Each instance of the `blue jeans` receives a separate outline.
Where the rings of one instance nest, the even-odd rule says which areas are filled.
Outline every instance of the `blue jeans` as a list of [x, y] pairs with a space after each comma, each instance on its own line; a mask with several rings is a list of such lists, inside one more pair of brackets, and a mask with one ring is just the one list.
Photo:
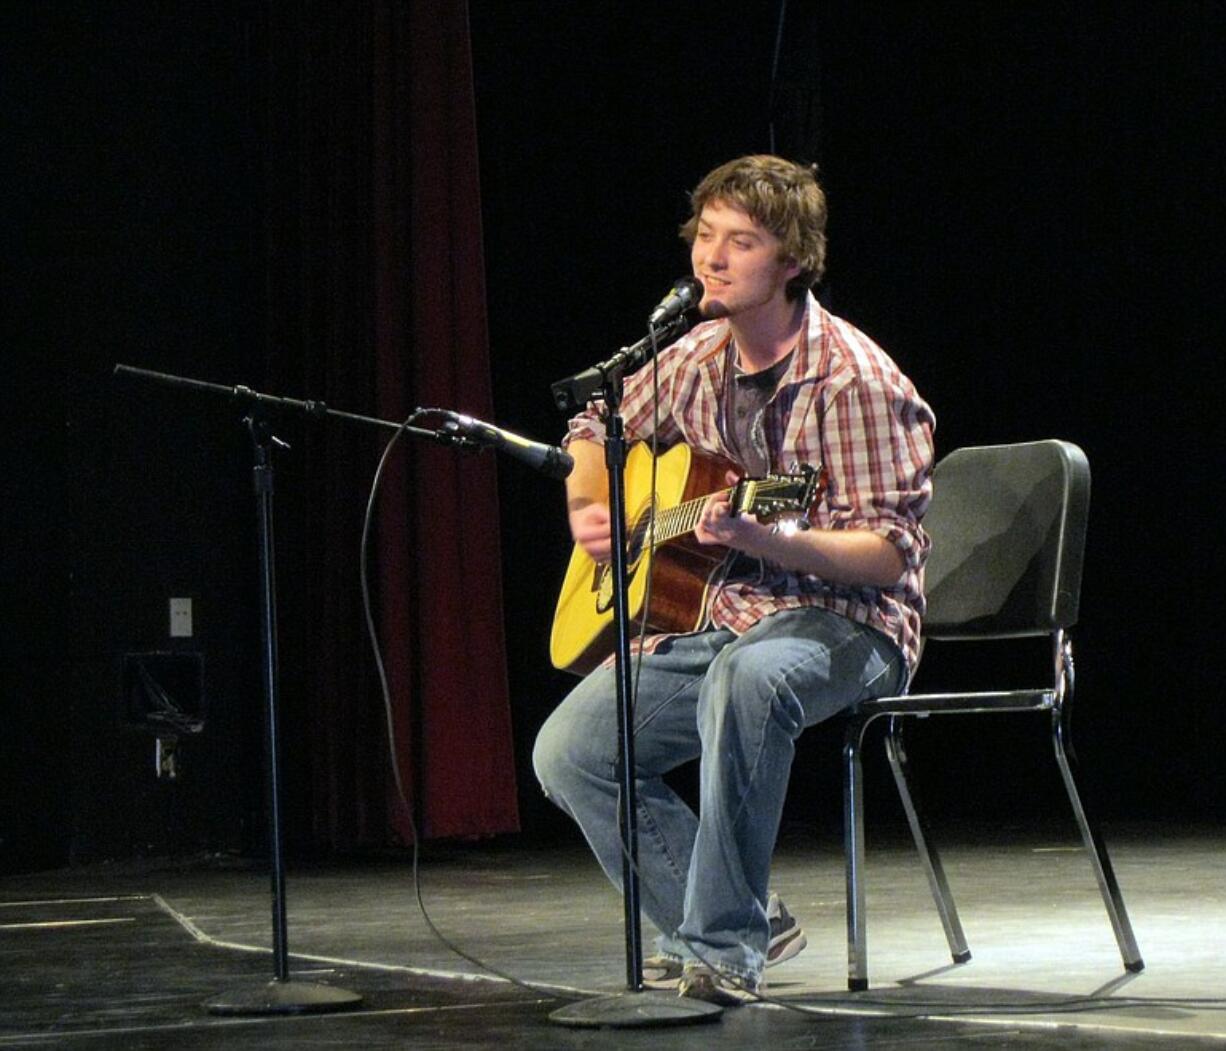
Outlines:
[[[767, 616], [740, 637], [725, 629], [677, 637], [643, 660], [634, 720], [641, 902], [643, 911], [662, 933], [659, 950], [686, 960], [698, 954], [709, 963], [753, 980], [761, 976], [769, 935], [766, 911], [770, 863], [783, 807], [796, 738], [807, 728], [866, 698], [900, 692], [906, 681], [906, 665], [894, 644], [882, 634], [824, 609], [806, 608]], [[614, 671], [601, 667], [585, 678], [543, 724], [534, 749], [534, 767], [546, 794], [577, 822], [608, 877], [620, 888], [622, 860], [618, 820], [617, 723]], [[668, 770], [701, 756], [698, 816], [662, 780]]]

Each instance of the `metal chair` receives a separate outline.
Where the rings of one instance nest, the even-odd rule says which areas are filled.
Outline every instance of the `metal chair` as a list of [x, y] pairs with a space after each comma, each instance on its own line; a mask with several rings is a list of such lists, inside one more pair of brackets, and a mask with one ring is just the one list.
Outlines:
[[1103, 840], [1085, 810], [1078, 787], [1069, 730], [1074, 684], [1072, 646], [1066, 630], [1077, 622], [1091, 476], [1084, 452], [1069, 442], [1048, 440], [1021, 444], [962, 448], [945, 457], [934, 470], [934, 497], [924, 525], [934, 541], [926, 572], [928, 609], [924, 624], [924, 641], [1002, 639], [1050, 635], [1054, 660], [1054, 683], [1046, 688], [994, 692], [913, 694], [875, 699], [856, 706], [848, 723], [843, 748], [849, 990], [868, 988], [865, 900], [864, 822], [861, 753], [866, 727], [876, 719], [887, 716], [886, 752], [910, 827], [956, 964], [970, 960], [970, 954], [942, 866], [914, 801], [903, 737], [905, 719], [950, 713], [1049, 712], [1056, 760], [1127, 971], [1140, 972], [1143, 964]]

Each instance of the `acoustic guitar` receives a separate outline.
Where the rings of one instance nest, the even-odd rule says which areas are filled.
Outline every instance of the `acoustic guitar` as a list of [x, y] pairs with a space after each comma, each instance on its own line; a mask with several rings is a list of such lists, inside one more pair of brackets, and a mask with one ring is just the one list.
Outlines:
[[[820, 470], [807, 465], [796, 474], [742, 480], [730, 488], [725, 487], [726, 472], [735, 467], [728, 461], [677, 444], [655, 459], [646, 443], [636, 443], [628, 452], [626, 470], [628, 608], [634, 631], [642, 627], [648, 580], [646, 569], [653, 546], [655, 553], [647, 627], [651, 633], [691, 632], [700, 628], [712, 578], [729, 551], [724, 546], [700, 544], [692, 534], [708, 496], [722, 489], [730, 495], [732, 515], [752, 514], [765, 523], [784, 516], [805, 517], [815, 504], [821, 485]], [[573, 550], [555, 610], [550, 643], [551, 662], [558, 668], [583, 675], [599, 665], [615, 646], [612, 566], [594, 561], [577, 543]], [[656, 464], [656, 497], [651, 499], [652, 460]]]

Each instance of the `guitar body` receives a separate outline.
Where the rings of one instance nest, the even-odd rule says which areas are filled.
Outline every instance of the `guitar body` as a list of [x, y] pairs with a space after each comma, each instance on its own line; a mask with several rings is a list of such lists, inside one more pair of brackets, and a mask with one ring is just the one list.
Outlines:
[[[596, 564], [579, 545], [575, 545], [556, 607], [550, 643], [551, 662], [557, 668], [584, 675], [599, 665], [615, 648], [611, 566]], [[656, 548], [650, 608], [645, 612], [649, 632], [691, 632], [700, 626], [710, 576], [726, 556], [726, 547], [701, 545], [689, 532]], [[652, 506], [651, 493], [652, 458], [649, 445], [638, 443], [629, 450], [625, 474], [628, 548], [629, 612], [635, 633], [642, 627], [647, 586], [648, 551], [638, 540], [644, 537]], [[725, 487], [725, 473], [734, 466], [721, 458], [705, 455], [680, 443], [657, 458], [656, 516], [687, 501], [694, 501]]]

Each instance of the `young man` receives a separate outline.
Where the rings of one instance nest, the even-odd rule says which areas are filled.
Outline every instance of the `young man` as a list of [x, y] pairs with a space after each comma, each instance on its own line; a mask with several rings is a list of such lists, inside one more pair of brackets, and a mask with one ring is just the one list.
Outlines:
[[[760, 989], [771, 936], [769, 870], [797, 736], [863, 698], [900, 692], [917, 660], [922, 603], [922, 571], [929, 544], [920, 523], [930, 497], [934, 415], [893, 361], [863, 333], [822, 309], [809, 291], [824, 271], [826, 200], [812, 170], [769, 155], [731, 161], [708, 174], [691, 195], [693, 215], [681, 230], [704, 291], [699, 310], [707, 320], [659, 354], [659, 446], [682, 442], [737, 463], [746, 477], [794, 470], [799, 463], [825, 466], [827, 488], [807, 530], [776, 530], [747, 515], [732, 516], [726, 495], [708, 498], [694, 533], [700, 542], [730, 549], [708, 595], [704, 630], [647, 640], [634, 716], [638, 792], [639, 864], [643, 909], [660, 931], [658, 955], [644, 962], [644, 977], [676, 981], [681, 995], [734, 1004]], [[545, 723], [537, 739], [534, 764], [546, 794], [577, 821], [608, 877], [620, 884], [622, 864], [617, 812], [615, 680], [608, 662], [585, 678]], [[576, 463], [566, 488], [572, 537], [598, 562], [610, 559], [610, 529], [601, 420], [591, 409], [571, 421], [566, 444]], [[650, 364], [627, 378], [622, 409], [629, 439], [649, 440], [656, 419]], [[697, 816], [662, 780], [665, 772], [695, 757], [701, 760], [699, 812]]]

